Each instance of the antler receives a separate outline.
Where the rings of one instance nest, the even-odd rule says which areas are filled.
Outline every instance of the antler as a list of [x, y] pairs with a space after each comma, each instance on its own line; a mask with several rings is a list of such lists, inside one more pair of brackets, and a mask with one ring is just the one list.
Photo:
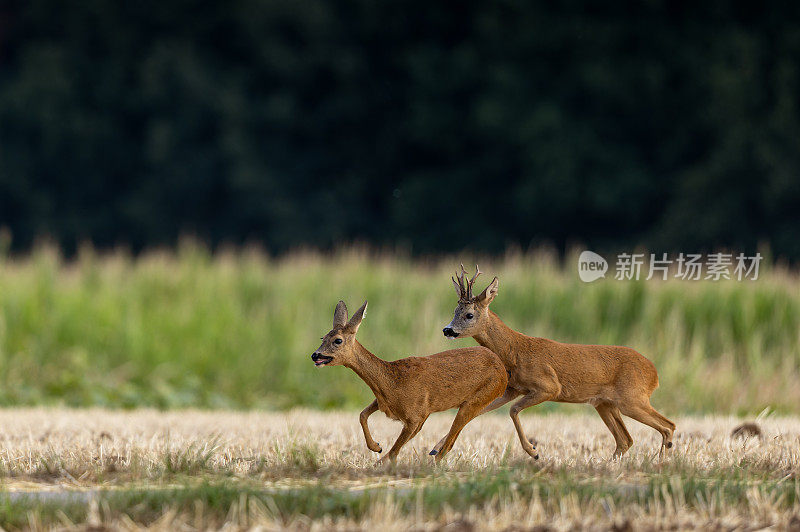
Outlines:
[[472, 288], [476, 279], [482, 273], [479, 269], [478, 265], [476, 263], [476, 272], [473, 277], [469, 280], [467, 288], [468, 290], [468, 299], [471, 299], [470, 300], [474, 297], [472, 292]]
[[476, 264], [476, 274], [470, 279], [468, 281], [466, 277], [467, 273], [462, 262], [461, 264], [461, 274], [457, 272], [455, 277], [451, 277], [454, 284], [458, 289], [460, 293], [460, 299], [467, 301], [471, 301], [473, 298], [472, 287], [477, 277], [482, 273]]
[[455, 278], [451, 278], [458, 289], [460, 294], [460, 299], [465, 300], [467, 297], [467, 286], [465, 278], [465, 272], [462, 262], [461, 267], [461, 273], [456, 272]]
[[460, 300], [461, 299], [463, 299], [464, 295], [463, 287], [459, 280], [458, 282], [455, 278], [459, 276], [456, 273], [456, 277], [451, 277], [451, 279], [453, 283], [455, 288], [458, 292]]

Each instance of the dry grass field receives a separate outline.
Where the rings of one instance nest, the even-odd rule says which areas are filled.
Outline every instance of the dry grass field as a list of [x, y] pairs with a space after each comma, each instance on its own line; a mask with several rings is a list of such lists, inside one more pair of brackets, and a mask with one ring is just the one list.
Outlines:
[[[489, 414], [468, 424], [449, 458], [436, 466], [427, 452], [449, 426], [453, 413], [435, 414], [393, 465], [375, 466], [376, 456], [365, 448], [356, 413], [299, 411], [281, 413], [16, 409], [0, 411], [1, 522], [5, 529], [89, 528], [194, 530], [207, 528], [322, 529], [519, 530], [702, 528], [800, 527], [800, 418], [765, 416], [758, 420], [761, 436], [731, 437], [731, 432], [742, 420], [731, 417], [677, 417], [676, 447], [665, 457], [657, 457], [658, 439], [654, 431], [633, 421], [628, 424], [636, 444], [621, 461], [610, 460], [614, 442], [598, 417], [586, 407], [574, 406], [575, 414], [524, 415], [523, 420], [530, 435], [537, 439], [542, 458], [533, 462], [519, 447], [507, 415]], [[386, 446], [397, 434], [400, 426], [377, 414], [370, 420], [376, 440]]]

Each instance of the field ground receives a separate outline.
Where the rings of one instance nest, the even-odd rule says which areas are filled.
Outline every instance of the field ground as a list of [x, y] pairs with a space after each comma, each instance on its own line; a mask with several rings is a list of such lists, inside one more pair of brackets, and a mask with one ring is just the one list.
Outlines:
[[[449, 426], [453, 413], [433, 415], [421, 433], [404, 448], [396, 465], [375, 466], [376, 455], [366, 449], [355, 412], [326, 413], [298, 410], [282, 413], [36, 409], [0, 410], [1, 523], [5, 529], [59, 527], [197, 529], [210, 527], [324, 529], [334, 528], [454, 530], [487, 529], [630, 529], [714, 527], [720, 529], [800, 526], [800, 418], [768, 416], [758, 420], [762, 436], [731, 438], [731, 430], [743, 420], [731, 417], [677, 417], [676, 447], [664, 459], [657, 456], [659, 439], [653, 430], [630, 420], [629, 428], [637, 443], [621, 461], [610, 460], [614, 442], [599, 418], [587, 407], [575, 406], [576, 415], [552, 414], [523, 416], [525, 428], [537, 441], [542, 459], [533, 462], [520, 448], [507, 415], [489, 414], [468, 425], [448, 458], [436, 466], [427, 452]], [[399, 426], [378, 413], [369, 420], [376, 440], [386, 447], [399, 431]]]

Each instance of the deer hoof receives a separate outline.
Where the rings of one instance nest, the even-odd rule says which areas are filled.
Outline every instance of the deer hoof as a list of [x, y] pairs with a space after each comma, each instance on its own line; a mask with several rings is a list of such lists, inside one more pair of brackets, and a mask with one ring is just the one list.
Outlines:
[[435, 449], [434, 449], [429, 452], [429, 455], [434, 456], [438, 454], [438, 451]]

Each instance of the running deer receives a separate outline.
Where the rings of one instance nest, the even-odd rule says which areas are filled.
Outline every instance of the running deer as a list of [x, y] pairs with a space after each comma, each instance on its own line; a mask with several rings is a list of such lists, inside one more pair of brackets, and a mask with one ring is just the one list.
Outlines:
[[453, 319], [442, 331], [447, 338], [473, 337], [479, 344], [492, 350], [502, 361], [509, 373], [509, 384], [504, 394], [485, 408], [482, 413], [493, 410], [521, 396], [523, 397], [510, 408], [510, 415], [523, 448], [531, 457], [538, 458], [533, 442], [526, 438], [518, 416], [523, 409], [548, 401], [571, 403], [589, 403], [595, 408], [615, 439], [616, 445], [614, 457], [622, 456], [634, 443], [624, 424], [621, 413], [653, 428], [662, 435], [662, 449], [671, 448], [675, 424], [655, 410], [650, 403], [650, 396], [659, 385], [657, 372], [653, 363], [633, 349], [617, 346], [566, 344], [543, 338], [530, 337], [509, 328], [489, 307], [498, 292], [498, 280], [496, 276], [478, 297], [472, 294], [473, 283], [481, 271], [476, 267], [476, 274], [468, 281], [462, 264], [461, 274], [452, 279], [459, 298]]
[[431, 413], [455, 408], [459, 409], [449, 432], [439, 443], [437, 462], [451, 449], [463, 427], [494, 400], [503, 394], [508, 382], [506, 369], [496, 355], [486, 348], [479, 346], [450, 350], [423, 357], [409, 357], [394, 361], [385, 361], [375, 356], [358, 342], [355, 337], [365, 314], [367, 302], [349, 319], [344, 301], [339, 301], [335, 309], [332, 330], [322, 338], [322, 345], [310, 356], [316, 366], [342, 365], [351, 369], [370, 387], [376, 399], [360, 413], [360, 421], [368, 449], [378, 453], [382, 452], [381, 446], [372, 439], [367, 422], [370, 415], [380, 409], [389, 419], [400, 420], [404, 426], [399, 436], [387, 455], [379, 461], [394, 460], [402, 447], [418, 433]]

